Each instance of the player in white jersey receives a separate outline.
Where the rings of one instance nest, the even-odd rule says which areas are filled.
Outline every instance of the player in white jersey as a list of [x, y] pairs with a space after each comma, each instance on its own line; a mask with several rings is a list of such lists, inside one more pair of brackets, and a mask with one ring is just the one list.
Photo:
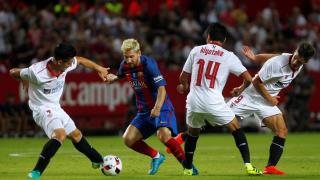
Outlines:
[[206, 31], [207, 35], [207, 45], [197, 46], [192, 49], [180, 75], [180, 83], [177, 87], [178, 92], [181, 93], [186, 92], [189, 88], [189, 78], [191, 74], [190, 90], [186, 103], [187, 113], [186, 122], [188, 126], [188, 133], [185, 144], [185, 150], [186, 160], [183, 164], [185, 169], [184, 170], [184, 175], [191, 175], [193, 156], [198, 138], [200, 134], [201, 127], [204, 126], [206, 121], [213, 126], [218, 125], [225, 125], [230, 131], [234, 137], [236, 144], [240, 151], [248, 174], [251, 175], [261, 175], [262, 172], [253, 167], [250, 162], [250, 156], [246, 136], [240, 128], [240, 126], [234, 114], [225, 102], [222, 92], [230, 72], [245, 79], [240, 89], [246, 88], [251, 82], [252, 77], [241, 63], [237, 56], [223, 48], [222, 45], [226, 38], [227, 31], [225, 27], [217, 22], [209, 25]]
[[65, 77], [68, 72], [76, 68], [77, 64], [81, 64], [88, 68], [96, 70], [103, 81], [105, 81], [108, 73], [108, 68], [105, 68], [85, 58], [76, 56], [76, 50], [72, 45], [61, 43], [54, 50], [54, 57], [50, 57], [49, 59], [32, 64], [30, 67], [21, 69], [17, 68], [10, 69], [10, 75], [19, 80], [28, 81], [29, 106], [33, 112], [33, 117], [35, 121], [45, 132], [49, 139], [49, 140], [44, 146], [40, 155], [37, 163], [33, 170], [28, 174], [28, 178], [37, 179], [40, 177], [47, 166], [50, 160], [55, 154], [67, 136], [67, 138], [71, 139], [76, 149], [88, 157], [92, 163], [92, 168], [98, 169], [103, 162], [103, 158], [95, 149], [91, 147], [82, 134], [80, 130], [76, 128], [75, 124], [66, 112], [60, 107], [59, 100], [60, 100], [65, 82]]
[[254, 55], [249, 47], [244, 47], [244, 52], [245, 56], [254, 61], [265, 62], [263, 66], [253, 79], [252, 84], [248, 87], [237, 97], [232, 98], [228, 103], [228, 104], [236, 115], [243, 118], [245, 120], [249, 115], [253, 114], [261, 120], [266, 126], [272, 130], [275, 135], [271, 145], [268, 163], [264, 170], [264, 174], [271, 174], [282, 175], [286, 173], [277, 169], [276, 166], [282, 154], [285, 142], [285, 139], [288, 131], [282, 114], [277, 105], [278, 103], [277, 96], [280, 90], [288, 86], [301, 70], [304, 64], [306, 64], [310, 58], [314, 55], [315, 51], [311, 44], [303, 42], [299, 45], [294, 54], [262, 54]]

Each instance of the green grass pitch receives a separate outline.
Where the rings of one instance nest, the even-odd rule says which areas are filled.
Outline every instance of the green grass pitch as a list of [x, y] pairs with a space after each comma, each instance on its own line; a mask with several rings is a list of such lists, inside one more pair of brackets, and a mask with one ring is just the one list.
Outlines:
[[[104, 155], [113, 154], [121, 158], [123, 165], [123, 170], [117, 177], [109, 177], [105, 176], [98, 170], [93, 170], [88, 159], [81, 154], [73, 147], [71, 142], [68, 139], [59, 150], [40, 179], [47, 180], [91, 180], [114, 179], [168, 179], [172, 180], [179, 179], [240, 179], [320, 179], [320, 134], [314, 133], [309, 134], [289, 134], [287, 139], [284, 153], [278, 165], [279, 168], [287, 173], [285, 176], [275, 176], [265, 175], [261, 177], [250, 177], [246, 175], [238, 149], [236, 148], [231, 135], [227, 134], [204, 134], [199, 139], [194, 163], [198, 168], [200, 172], [200, 176], [196, 177], [186, 177], [182, 176], [182, 169], [173, 156], [166, 153], [163, 145], [154, 137], [147, 140], [148, 143], [165, 154], [166, 160], [156, 175], [152, 176], [147, 175], [150, 163], [150, 159], [131, 150], [125, 147], [120, 137], [88, 137], [88, 141], [100, 152]], [[0, 139], [0, 180], [16, 180], [27, 179], [26, 174], [33, 168], [43, 144], [48, 140], [45, 138], [28, 138], [26, 139]], [[270, 134], [247, 134], [250, 147], [252, 163], [261, 170], [266, 163], [268, 158], [269, 146], [273, 136]]]

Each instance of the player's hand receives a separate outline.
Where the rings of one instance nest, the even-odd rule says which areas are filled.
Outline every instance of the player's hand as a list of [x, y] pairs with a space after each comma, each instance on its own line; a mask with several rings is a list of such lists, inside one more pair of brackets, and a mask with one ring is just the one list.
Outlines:
[[235, 88], [231, 91], [231, 95], [234, 97], [235, 97], [239, 96], [242, 92], [243, 91], [241, 87], [237, 87]]
[[109, 83], [113, 82], [116, 78], [117, 79], [118, 76], [117, 76], [113, 74], [108, 74], [106, 78], [105, 82]]
[[273, 106], [274, 106], [278, 105], [279, 101], [278, 98], [280, 98], [280, 96], [273, 96], [269, 99], [269, 103]]
[[242, 52], [245, 57], [252, 61], [256, 61], [255, 55], [249, 46], [243, 46]]
[[185, 91], [186, 93], [187, 89], [183, 84], [179, 84], [176, 89], [177, 89], [177, 92], [181, 94], [184, 94]]
[[103, 81], [106, 81], [107, 79], [108, 72], [110, 68], [105, 68], [103, 67], [99, 69], [98, 73], [100, 77]]
[[160, 108], [153, 108], [151, 111], [150, 116], [153, 117], [158, 117], [160, 114]]

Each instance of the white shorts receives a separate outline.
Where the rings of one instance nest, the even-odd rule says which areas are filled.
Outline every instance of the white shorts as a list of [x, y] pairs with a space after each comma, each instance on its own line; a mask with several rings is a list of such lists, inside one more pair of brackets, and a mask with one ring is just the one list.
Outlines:
[[221, 108], [221, 103], [218, 107], [220, 108], [216, 108], [213, 106], [206, 109], [208, 110], [201, 112], [196, 112], [191, 108], [187, 108], [186, 122], [188, 126], [192, 127], [193, 128], [200, 128], [204, 126], [205, 126], [205, 122], [207, 122], [211, 125], [214, 126], [218, 125], [219, 126], [225, 125], [231, 122], [235, 117], [235, 115], [227, 105], [223, 101], [224, 106], [223, 107], [225, 108]]
[[36, 123], [45, 131], [46, 135], [50, 138], [52, 138], [54, 134], [54, 130], [57, 129], [61, 128], [65, 129], [67, 135], [68, 135], [76, 129], [75, 123], [73, 121], [65, 111], [60, 107], [50, 107], [40, 106], [38, 110], [34, 111], [33, 112], [33, 117]]
[[249, 116], [253, 114], [261, 121], [265, 118], [282, 113], [278, 107], [276, 106], [269, 105], [263, 98], [264, 97], [255, 98], [257, 97], [249, 97], [250, 95], [244, 93], [236, 97], [235, 97], [231, 99], [227, 103], [232, 110], [236, 115], [244, 118], [244, 120]]

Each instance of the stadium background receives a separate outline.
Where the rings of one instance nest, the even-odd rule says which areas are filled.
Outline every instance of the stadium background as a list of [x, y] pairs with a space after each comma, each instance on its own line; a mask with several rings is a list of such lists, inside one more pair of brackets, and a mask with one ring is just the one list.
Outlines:
[[[79, 55], [89, 58], [102, 65], [110, 67], [112, 71], [116, 71], [122, 58], [120, 47], [123, 39], [132, 37], [138, 39], [141, 43], [143, 53], [154, 57], [167, 81], [167, 91], [174, 104], [180, 130], [184, 130], [185, 96], [176, 93], [175, 88], [178, 82], [178, 76], [190, 50], [196, 45], [204, 43], [203, 32], [208, 23], [219, 21], [228, 27], [229, 35], [224, 48], [235, 52], [253, 75], [261, 66], [250, 62], [243, 57], [240, 52], [242, 45], [249, 45], [257, 52], [292, 52], [300, 40], [306, 40], [312, 42], [316, 48], [317, 54], [309, 63], [293, 84], [281, 94], [281, 107], [285, 113], [290, 131], [310, 131], [320, 129], [320, 104], [318, 98], [320, 94], [320, 63], [319, 59], [320, 37], [320, 0], [286, 0], [278, 1], [260, 0], [258, 5], [255, 0], [216, 0], [212, 1], [200, 0], [148, 0], [140, 1], [130, 0], [116, 1], [110, 0], [84, 1], [69, 0], [55, 1], [28, 0], [24, 1], [12, 0], [0, 2], [0, 80], [2, 85], [0, 89], [1, 129], [1, 136], [12, 137], [41, 135], [40, 130], [36, 128], [26, 103], [27, 97], [20, 84], [9, 77], [8, 70], [13, 67], [26, 67], [33, 63], [51, 56], [53, 47], [60, 41], [68, 41], [75, 45]], [[121, 81], [111, 85], [101, 83], [98, 76], [94, 73], [80, 67], [68, 75], [64, 93], [61, 103], [79, 127], [87, 134], [109, 134], [121, 133], [135, 113], [132, 91], [129, 84]], [[231, 76], [224, 91], [226, 98], [230, 97], [230, 90], [241, 83], [241, 79]], [[248, 130], [260, 131], [259, 125], [253, 123], [247, 125]], [[206, 128], [207, 132], [223, 132], [224, 128]]]

